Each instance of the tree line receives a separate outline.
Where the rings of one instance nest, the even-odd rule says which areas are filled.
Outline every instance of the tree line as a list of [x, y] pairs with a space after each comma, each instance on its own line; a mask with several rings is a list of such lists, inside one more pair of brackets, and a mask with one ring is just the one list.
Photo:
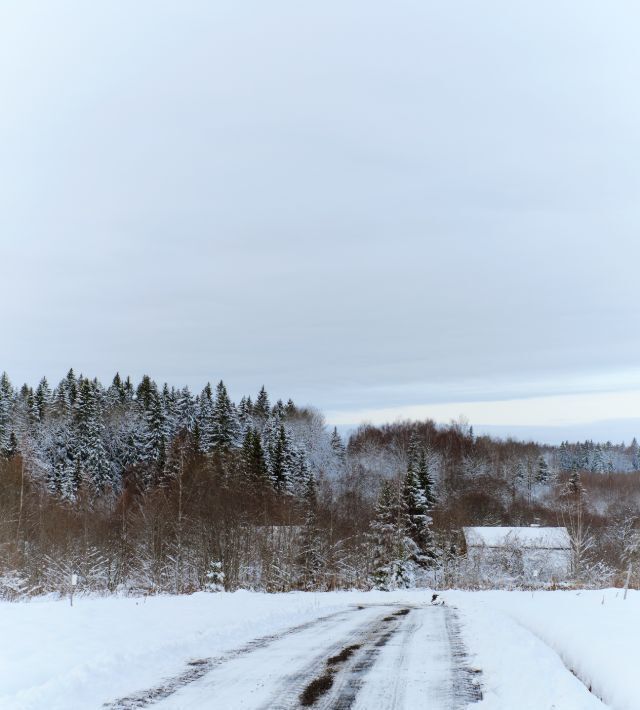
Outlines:
[[600, 466], [599, 459], [620, 461], [622, 470], [629, 470], [638, 447], [564, 443], [560, 448], [477, 436], [463, 421], [440, 427], [431, 421], [360, 427], [345, 441], [314, 409], [278, 400], [272, 404], [266, 389], [233, 403], [222, 380], [194, 395], [186, 388], [161, 387], [146, 375], [137, 385], [117, 374], [108, 386], [71, 371], [52, 389], [44, 377], [36, 387], [14, 388], [6, 374], [0, 376], [0, 596], [10, 598], [39, 593], [64, 592], [72, 573], [78, 575], [81, 589], [101, 592], [148, 593], [247, 588], [273, 591], [376, 587], [386, 589], [417, 584], [444, 586], [475, 584], [464, 564], [463, 525], [527, 525], [535, 521], [556, 525], [572, 520], [580, 502], [581, 576], [584, 583], [618, 575], [637, 552], [638, 488], [629, 486], [635, 475]]

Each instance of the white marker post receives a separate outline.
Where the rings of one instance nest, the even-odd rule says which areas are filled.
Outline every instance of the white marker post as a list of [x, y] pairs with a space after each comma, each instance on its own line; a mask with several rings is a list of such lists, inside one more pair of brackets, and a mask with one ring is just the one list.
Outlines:
[[632, 564], [630, 564], [629, 567], [626, 578], [626, 583], [625, 581], [623, 600], [626, 600], [632, 573]]
[[70, 605], [73, 606], [73, 596], [75, 588], [78, 582], [78, 575], [74, 573], [72, 573], [70, 577]]

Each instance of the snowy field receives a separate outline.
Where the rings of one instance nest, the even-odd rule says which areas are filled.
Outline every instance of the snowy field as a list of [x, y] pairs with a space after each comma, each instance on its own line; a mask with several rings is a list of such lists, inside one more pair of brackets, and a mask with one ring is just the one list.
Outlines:
[[640, 709], [640, 688], [636, 670], [640, 656], [640, 593], [631, 591], [625, 602], [619, 589], [597, 592], [446, 592], [446, 606], [431, 606], [431, 594], [424, 591], [269, 595], [244, 592], [176, 597], [77, 599], [71, 609], [68, 602], [35, 600], [27, 603], [0, 603], [0, 708], [10, 710], [86, 710], [103, 707], [124, 710], [131, 708], [300, 708], [300, 698], [328, 680], [312, 707], [448, 709], [471, 707], [483, 710], [587, 710], [608, 707], [618, 710]]

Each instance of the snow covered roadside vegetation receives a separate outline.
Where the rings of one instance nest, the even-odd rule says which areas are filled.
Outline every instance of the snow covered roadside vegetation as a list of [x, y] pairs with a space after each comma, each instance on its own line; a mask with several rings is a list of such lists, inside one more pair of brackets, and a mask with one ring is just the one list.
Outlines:
[[[0, 625], [4, 638], [0, 651], [0, 709], [5, 710], [89, 710], [156, 685], [183, 672], [194, 659], [214, 657], [271, 634], [286, 654], [287, 638], [281, 635], [286, 630], [338, 612], [350, 612], [333, 620], [323, 633], [334, 644], [347, 637], [359, 614], [364, 622], [385, 613], [377, 604], [405, 605], [414, 609], [407, 622], [419, 628], [402, 654], [398, 648], [406, 634], [401, 631], [368, 672], [362, 696], [383, 678], [382, 670], [392, 662], [391, 653], [406, 657], [408, 683], [415, 679], [428, 652], [415, 639], [428, 639], [429, 615], [420, 616], [420, 609], [430, 606], [431, 592], [410, 590], [393, 592], [358, 592], [266, 594], [245, 592], [140, 598], [79, 598], [71, 608], [65, 601], [34, 601], [27, 603], [0, 603]], [[471, 667], [478, 669], [484, 697], [477, 710], [592, 710], [603, 707], [597, 695], [613, 710], [638, 708], [638, 692], [634, 677], [637, 638], [640, 631], [640, 594], [631, 594], [625, 603], [616, 589], [600, 592], [443, 592], [447, 604], [456, 608]], [[265, 685], [275, 684], [288, 669], [282, 665], [263, 668]], [[305, 652], [301, 634], [292, 633], [292, 660]], [[312, 627], [303, 632], [322, 645]], [[223, 665], [214, 669], [218, 675], [227, 673]], [[161, 706], [173, 707], [171, 696]], [[575, 671], [582, 683], [568, 669]]]
[[[459, 603], [465, 610], [465, 618], [474, 629], [474, 641], [478, 640], [481, 655], [483, 646], [481, 636], [491, 631], [482, 625], [490, 618], [497, 624], [504, 624], [507, 616], [517, 622], [521, 636], [527, 636], [530, 644], [542, 643], [557, 653], [567, 667], [609, 707], [619, 710], [637, 710], [640, 706], [640, 685], [637, 674], [638, 640], [640, 633], [640, 593], [631, 589], [627, 599], [623, 601], [623, 590], [608, 589], [603, 591], [523, 592], [507, 592], [501, 591], [483, 592], [476, 595], [457, 592], [447, 595], [453, 603]], [[514, 642], [509, 648], [508, 655], [511, 662], [520, 650], [520, 644]], [[507, 654], [504, 650], [498, 662], [505, 662]], [[557, 703], [558, 709], [572, 706]], [[549, 678], [541, 669], [540, 678]], [[515, 683], [520, 684], [520, 677], [515, 677]], [[489, 661], [489, 654], [484, 654], [485, 660]], [[540, 704], [529, 707], [547, 707]], [[541, 686], [547, 685], [550, 681], [546, 680]]]

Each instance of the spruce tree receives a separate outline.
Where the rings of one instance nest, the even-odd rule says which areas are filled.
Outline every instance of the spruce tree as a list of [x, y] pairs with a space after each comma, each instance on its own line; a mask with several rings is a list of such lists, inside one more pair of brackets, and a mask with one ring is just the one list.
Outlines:
[[251, 425], [253, 410], [253, 405], [250, 398], [242, 396], [237, 408], [237, 413], [240, 429], [243, 436]]
[[131, 380], [128, 375], [123, 384], [123, 388], [126, 402], [132, 402], [135, 397], [135, 389]]
[[257, 493], [261, 492], [269, 483], [269, 478], [260, 436], [253, 428], [249, 428], [245, 435], [242, 448], [242, 459], [244, 471], [244, 476], [251, 490]]
[[267, 461], [270, 478], [275, 491], [282, 494], [290, 492], [292, 485], [292, 473], [293, 463], [292, 444], [289, 436], [283, 424], [277, 426], [275, 435], [270, 442], [267, 449], [268, 453]]
[[280, 419], [284, 419], [286, 415], [284, 404], [280, 398], [273, 407], [272, 411], [272, 415], [277, 417]]
[[143, 453], [143, 459], [152, 466], [147, 473], [147, 484], [162, 476], [165, 468], [169, 438], [167, 434], [165, 413], [163, 406], [163, 400], [154, 382], [148, 393], [148, 407], [143, 414], [144, 427], [142, 435]]
[[541, 455], [538, 459], [537, 465], [536, 476], [536, 482], [540, 484], [544, 484], [548, 482], [550, 478], [549, 466], [545, 458]]
[[430, 512], [436, 504], [435, 483], [430, 468], [427, 453], [421, 446], [415, 466], [415, 473], [425, 498], [427, 509]]
[[217, 451], [226, 452], [237, 445], [240, 431], [237, 415], [235, 408], [229, 397], [223, 381], [220, 381], [216, 389], [216, 396], [212, 414], [212, 448]]
[[45, 422], [51, 401], [52, 394], [46, 378], [43, 377], [35, 391], [33, 399], [33, 412], [38, 422]]
[[285, 416], [290, 419], [297, 414], [297, 410], [296, 406], [291, 398], [287, 402], [285, 409]]
[[331, 437], [330, 444], [333, 452], [340, 462], [344, 462], [346, 454], [346, 450], [344, 444], [340, 435], [336, 427], [334, 427]]
[[195, 403], [194, 399], [188, 387], [184, 386], [177, 395], [176, 404], [176, 426], [178, 432], [187, 432], [191, 434], [195, 431], [197, 417]]
[[300, 447], [291, 444], [290, 470], [289, 474], [290, 484], [290, 490], [296, 495], [303, 498], [308, 485], [309, 478], [313, 478], [309, 465], [305, 451]]
[[375, 588], [387, 591], [408, 586], [410, 582], [409, 561], [409, 551], [407, 550], [405, 533], [402, 524], [402, 503], [388, 481], [383, 486], [376, 509], [375, 517], [372, 523], [369, 536], [372, 544], [372, 560], [371, 583]]
[[214, 443], [213, 398], [211, 386], [208, 382], [199, 397], [197, 405], [197, 422], [199, 435], [200, 449], [202, 453], [209, 453], [213, 450]]
[[569, 442], [565, 441], [560, 443], [559, 452], [559, 464], [561, 469], [565, 471], [570, 470], [571, 468], [573, 456], [569, 446]]
[[262, 386], [257, 398], [253, 407], [253, 415], [264, 420], [265, 420], [270, 416], [271, 410], [269, 399], [265, 387]]
[[76, 401], [78, 390], [78, 381], [72, 368], [70, 368], [65, 379], [65, 394], [68, 406], [71, 410], [74, 406]]
[[71, 406], [67, 392], [67, 384], [66, 379], [62, 379], [54, 390], [52, 398], [53, 402], [52, 407], [56, 417], [61, 418], [71, 416]]
[[421, 442], [417, 432], [412, 431], [407, 449], [407, 470], [411, 470], [416, 471], [418, 465], [419, 455], [422, 448]]
[[631, 465], [634, 470], [640, 470], [640, 447], [636, 438], [634, 436], [630, 445], [630, 461]]
[[10, 445], [10, 437], [12, 429], [13, 402], [14, 396], [12, 387], [7, 373], [4, 371], [0, 377], [0, 452], [7, 451]]
[[0, 451], [0, 455], [9, 460], [13, 458], [17, 454], [18, 450], [18, 441], [15, 432], [11, 431], [9, 435], [8, 442], [6, 446]]
[[174, 387], [169, 387], [165, 382], [161, 396], [165, 422], [164, 426], [167, 443], [171, 440], [177, 432], [179, 427], [178, 394]]
[[89, 476], [98, 491], [103, 491], [106, 485], [112, 481], [110, 463], [104, 443], [104, 424], [100, 404], [100, 396], [98, 385], [85, 378], [80, 381], [78, 390], [76, 412], [75, 416], [77, 441], [74, 459]]
[[116, 373], [111, 384], [106, 393], [106, 400], [110, 408], [124, 407], [126, 400], [126, 395], [125, 388], [119, 373]]
[[581, 480], [580, 471], [577, 465], [578, 464], [574, 464], [568, 480], [567, 487], [567, 491], [569, 495], [578, 498], [582, 496], [583, 492], [583, 488]]
[[431, 519], [428, 513], [428, 507], [425, 494], [415, 472], [410, 467], [404, 479], [402, 495], [403, 502], [404, 532], [412, 544], [407, 545], [411, 551], [411, 560], [421, 567], [427, 567], [435, 558], [435, 553], [433, 537], [430, 527]]
[[593, 456], [591, 464], [591, 471], [595, 473], [604, 473], [606, 468], [603, 454], [602, 447], [598, 444], [594, 450]]
[[151, 402], [152, 398], [158, 395], [156, 384], [151, 379], [148, 375], [144, 375], [136, 390], [136, 400], [143, 411], [149, 410], [151, 406]]

